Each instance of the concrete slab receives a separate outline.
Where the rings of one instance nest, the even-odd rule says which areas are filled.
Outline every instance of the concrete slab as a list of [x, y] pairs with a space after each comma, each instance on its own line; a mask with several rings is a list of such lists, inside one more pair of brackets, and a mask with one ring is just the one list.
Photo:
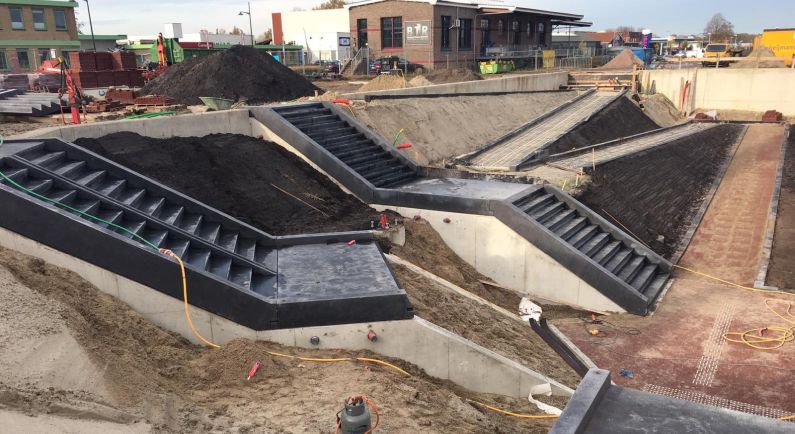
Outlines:
[[398, 190], [415, 193], [430, 194], [441, 196], [462, 197], [473, 199], [496, 200], [503, 200], [520, 193], [537, 187], [526, 184], [510, 183], [505, 182], [465, 179], [444, 178], [422, 178], [396, 188]]

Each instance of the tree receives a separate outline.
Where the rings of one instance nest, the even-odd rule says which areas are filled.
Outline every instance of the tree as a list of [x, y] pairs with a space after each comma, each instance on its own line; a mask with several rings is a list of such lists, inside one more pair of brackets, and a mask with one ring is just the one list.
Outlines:
[[760, 35], [755, 34], [743, 33], [738, 33], [735, 35], [737, 43], [754, 43], [755, 38]]
[[713, 16], [708, 22], [705, 28], [704, 33], [709, 36], [709, 40], [715, 42], [730, 42], [732, 37], [734, 36], [734, 25], [729, 21], [720, 13]]
[[625, 25], [621, 26], [619, 26], [611, 30], [618, 33], [625, 34], [632, 32], [639, 32], [640, 30], [636, 27]]
[[313, 7], [313, 10], [337, 9], [342, 9], [345, 5], [345, 4], [344, 0], [329, 0], [327, 1], [322, 3], [318, 6], [317, 7]]
[[244, 31], [236, 26], [233, 26], [233, 28], [231, 32], [228, 34], [235, 35], [243, 35], [245, 34]]
[[258, 36], [256, 38], [256, 42], [257, 44], [262, 43], [271, 43], [273, 39], [273, 34], [272, 29], [269, 29], [264, 32]]

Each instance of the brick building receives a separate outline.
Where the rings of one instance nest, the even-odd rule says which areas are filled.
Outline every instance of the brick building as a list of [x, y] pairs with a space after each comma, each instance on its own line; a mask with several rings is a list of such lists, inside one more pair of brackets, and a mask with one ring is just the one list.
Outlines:
[[428, 68], [453, 66], [472, 63], [477, 60], [530, 58], [537, 55], [537, 51], [549, 48], [552, 41], [552, 29], [559, 26], [572, 27], [586, 27], [591, 25], [582, 21], [583, 15], [547, 11], [501, 4], [487, 4], [464, 0], [369, 0], [348, 4], [351, 34], [355, 48], [369, 47], [372, 58], [395, 55]]
[[37, 69], [43, 60], [51, 59], [70, 51], [80, 50], [80, 44], [74, 10], [78, 5], [77, 1], [47, 0], [0, 0], [0, 72], [23, 72]]

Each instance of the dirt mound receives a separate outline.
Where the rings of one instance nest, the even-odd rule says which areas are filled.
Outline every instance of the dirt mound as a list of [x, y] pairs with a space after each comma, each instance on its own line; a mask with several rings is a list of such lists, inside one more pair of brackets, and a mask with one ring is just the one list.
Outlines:
[[[417, 315], [493, 351], [571, 387], [576, 387], [580, 378], [527, 324], [509, 318], [490, 308], [457, 294], [435, 282], [411, 271], [397, 264], [393, 269], [402, 287], [406, 289]], [[511, 311], [518, 311], [516, 305]]]
[[408, 83], [409, 87], [420, 87], [433, 85], [434, 83], [430, 81], [423, 75], [418, 75], [410, 80]]
[[625, 97], [620, 97], [587, 121], [564, 136], [548, 148], [550, 154], [563, 152], [649, 131], [660, 128], [657, 124], [653, 121], [631, 100]]
[[[219, 350], [198, 347], [153, 325], [123, 303], [101, 292], [73, 273], [7, 250], [0, 250], [0, 266], [8, 269], [14, 277], [0, 276], [5, 295], [20, 289], [45, 300], [30, 300], [35, 306], [60, 305], [57, 310], [31, 311], [31, 319], [44, 327], [63, 318], [77, 345], [89, 355], [94, 366], [83, 366], [85, 377], [100, 377], [102, 386], [111, 391], [106, 397], [87, 394], [81, 385], [66, 389], [46, 377], [29, 378], [17, 388], [12, 385], [14, 379], [7, 369], [0, 370], [0, 419], [10, 414], [12, 423], [29, 424], [14, 432], [32, 432], [36, 422], [24, 417], [41, 416], [48, 422], [58, 423], [58, 429], [47, 426], [47, 431], [102, 433], [111, 428], [124, 432], [277, 432], [308, 433], [331, 432], [343, 398], [363, 392], [377, 403], [381, 416], [381, 431], [393, 433], [442, 432], [472, 433], [493, 432], [547, 433], [553, 421], [532, 421], [506, 417], [473, 407], [465, 399], [474, 399], [521, 412], [539, 414], [527, 401], [469, 393], [451, 383], [428, 377], [412, 365], [363, 352], [312, 351], [283, 347], [272, 343], [236, 340]], [[414, 375], [408, 378], [376, 365], [347, 362], [337, 363], [315, 363], [268, 357], [266, 350], [312, 357], [377, 357], [399, 365]], [[13, 351], [32, 355], [28, 361], [36, 359], [42, 350], [28, 339], [23, 330], [17, 333]], [[251, 381], [244, 380], [248, 369], [258, 359], [263, 366]], [[15, 323], [0, 315], [0, 327], [15, 332]]]
[[360, 92], [385, 90], [402, 89], [410, 86], [402, 75], [383, 74], [370, 81], [364, 85], [358, 90]]
[[443, 68], [438, 68], [424, 75], [425, 79], [434, 84], [438, 84], [453, 83], [469, 81], [483, 80], [483, 77], [469, 69], [463, 68], [453, 68], [449, 69]]
[[422, 164], [441, 164], [445, 160], [477, 149], [569, 100], [577, 96], [572, 92], [538, 92], [540, 93], [481, 96], [448, 96], [436, 98], [420, 98], [370, 101], [364, 110], [356, 110], [357, 117], [375, 131], [391, 140], [399, 130], [404, 129], [401, 140], [414, 145], [405, 154]]
[[238, 45], [210, 56], [193, 58], [172, 66], [162, 75], [149, 83], [141, 90], [142, 94], [160, 94], [172, 97], [179, 103], [189, 105], [201, 104], [199, 97], [219, 97], [237, 101], [242, 100], [252, 103], [287, 101], [301, 97], [314, 95], [316, 88], [312, 83], [275, 60], [269, 54], [251, 47]]
[[681, 123], [684, 119], [671, 101], [664, 94], [653, 94], [655, 95], [644, 96], [643, 102], [643, 111], [653, 122], [662, 127], [669, 127]]
[[612, 218], [617, 219], [657, 253], [669, 259], [676, 253], [693, 217], [704, 202], [721, 168], [726, 164], [729, 153], [742, 131], [741, 125], [722, 125], [709, 130], [653, 149], [647, 152], [619, 159], [600, 166], [592, 176], [592, 181], [577, 198], [590, 208], [612, 223], [618, 225]]
[[760, 45], [751, 52], [747, 58], [749, 61], [734, 62], [729, 64], [730, 67], [735, 68], [785, 68], [786, 66], [784, 60], [760, 60], [766, 58], [771, 58], [776, 57], [776, 54], [768, 47]]
[[621, 53], [599, 69], [624, 70], [632, 70], [633, 65], [644, 66], [643, 60], [637, 57], [630, 48], [625, 48]]
[[201, 137], [154, 139], [123, 131], [96, 139], [79, 139], [75, 143], [179, 191], [271, 234], [288, 234], [329, 232], [351, 230], [369, 230], [371, 221], [378, 219], [378, 213], [345, 192], [298, 157], [275, 144], [243, 135], [219, 134]]

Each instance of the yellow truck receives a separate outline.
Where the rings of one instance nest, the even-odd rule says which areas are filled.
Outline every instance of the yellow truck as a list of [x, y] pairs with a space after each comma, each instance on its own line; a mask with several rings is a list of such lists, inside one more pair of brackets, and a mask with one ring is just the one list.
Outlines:
[[755, 48], [760, 45], [770, 48], [774, 52], [777, 57], [784, 59], [787, 66], [792, 66], [795, 55], [795, 28], [787, 29], [765, 29], [761, 37], [757, 37], [755, 41]]

